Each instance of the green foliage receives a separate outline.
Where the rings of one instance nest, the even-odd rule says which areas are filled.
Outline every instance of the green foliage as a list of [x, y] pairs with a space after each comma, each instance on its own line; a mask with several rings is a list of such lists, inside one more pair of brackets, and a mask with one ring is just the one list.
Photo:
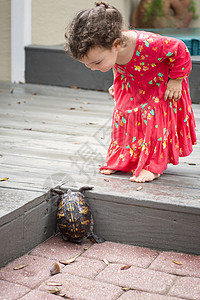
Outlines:
[[190, 0], [190, 3], [189, 12], [193, 12], [194, 13], [193, 18], [195, 20], [197, 20], [199, 17], [198, 13], [197, 15], [196, 12], [196, 2], [194, 0]]
[[146, 13], [145, 17], [143, 21], [146, 22], [147, 22], [153, 18], [157, 16], [162, 17], [163, 15], [163, 11], [162, 0], [152, 0], [152, 1], [146, 4]]
[[[153, 18], [157, 16], [162, 17], [164, 13], [163, 12], [163, 0], [152, 0], [152, 1], [148, 3], [145, 5], [146, 9], [145, 19], [144, 17], [143, 21], [146, 23]], [[195, 20], [199, 18], [199, 16], [200, 15], [196, 14], [196, 4], [195, 0], [190, 0], [190, 3], [189, 12], [193, 12], [194, 14], [193, 19]]]

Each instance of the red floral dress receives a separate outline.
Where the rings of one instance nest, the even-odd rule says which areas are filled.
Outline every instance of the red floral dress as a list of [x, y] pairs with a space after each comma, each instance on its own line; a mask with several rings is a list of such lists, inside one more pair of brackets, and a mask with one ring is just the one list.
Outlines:
[[[99, 170], [104, 169], [119, 170], [125, 172], [133, 172], [134, 176], [138, 176], [142, 169], [161, 174], [167, 168], [167, 164], [171, 163], [175, 165], [179, 163], [179, 156], [188, 156], [192, 151], [192, 145], [196, 144], [195, 123], [190, 96], [188, 80], [188, 76], [191, 70], [191, 60], [189, 52], [185, 44], [178, 39], [162, 36], [152, 33], [140, 31], [136, 31], [137, 35], [136, 47], [132, 58], [127, 65], [114, 65], [117, 72], [114, 82], [114, 90], [115, 106], [113, 116], [111, 140], [107, 155], [106, 161]], [[164, 96], [166, 89], [168, 78], [176, 79], [182, 77], [182, 96], [179, 100], [175, 99], [165, 101]]]

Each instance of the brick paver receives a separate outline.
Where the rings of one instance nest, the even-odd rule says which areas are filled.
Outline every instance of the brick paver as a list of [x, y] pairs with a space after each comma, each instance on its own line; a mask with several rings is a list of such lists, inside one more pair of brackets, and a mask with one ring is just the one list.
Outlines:
[[[45, 299], [43, 300], [63, 299], [57, 295], [49, 293], [48, 291], [59, 287], [60, 293], [65, 294], [65, 299], [76, 300], [176, 300], [200, 300], [200, 256], [180, 253], [168, 252], [161, 252], [139, 247], [109, 242], [98, 244], [93, 244], [89, 241], [85, 240], [82, 244], [75, 244], [64, 241], [60, 236], [55, 236], [36, 248], [29, 254], [27, 254], [15, 260], [0, 270], [0, 299], [9, 300], [21, 299], [24, 300], [34, 300]], [[50, 268], [55, 261], [60, 265], [60, 273], [53, 276], [50, 275]], [[61, 260], [69, 260], [77, 255], [75, 262], [65, 265], [59, 262]], [[25, 265], [23, 269], [14, 270], [14, 268], [21, 265]], [[125, 269], [120, 269], [125, 266], [129, 267]]]
[[98, 275], [106, 266], [106, 264], [102, 261], [100, 261], [84, 257], [79, 257], [75, 262], [71, 264], [66, 266], [63, 270], [63, 272], [64, 272], [75, 275], [91, 279]]
[[135, 246], [116, 243], [110, 242], [105, 242], [101, 244], [95, 244], [83, 255], [92, 258], [101, 260], [104, 259], [108, 260], [110, 262], [122, 263], [130, 265], [133, 265], [145, 268], [149, 266], [152, 261], [158, 256], [158, 252], [147, 248], [137, 247]]
[[97, 281], [68, 274], [57, 274], [59, 275], [55, 275], [52, 279], [45, 282], [40, 286], [40, 289], [46, 291], [50, 288], [49, 287], [46, 283], [51, 281], [53, 282], [55, 281], [61, 284], [60, 291], [66, 295], [66, 297], [72, 298], [78, 300], [93, 300], [97, 299], [108, 300], [113, 300], [118, 298], [123, 292], [121, 288], [117, 286], [108, 283], [102, 282]]
[[21, 298], [19, 299], [22, 300], [57, 300], [62, 299], [56, 295], [52, 294], [37, 290], [33, 290], [31, 291]]
[[178, 278], [175, 284], [172, 288], [169, 293], [170, 295], [178, 297], [182, 297], [186, 299], [195, 300], [199, 300], [200, 298], [200, 279], [198, 278], [185, 277], [181, 278]]
[[18, 284], [13, 283], [1, 280], [0, 281], [0, 299], [7, 300], [13, 300], [18, 299], [30, 291], [30, 289], [26, 287], [22, 286]]
[[121, 264], [109, 264], [96, 278], [96, 280], [100, 280], [102, 281], [111, 283], [119, 286], [126, 287], [131, 287], [129, 288], [150, 292], [165, 294], [168, 290], [173, 284], [175, 282], [176, 276], [157, 271], [140, 268], [132, 266], [128, 269], [124, 270], [120, 269], [125, 265]]
[[[37, 287], [41, 282], [50, 277], [50, 269], [54, 261], [48, 259], [35, 256], [27, 255], [26, 255], [22, 257], [18, 259], [17, 259], [4, 268], [3, 267], [0, 271], [0, 279], [6, 280], [15, 283], [23, 285], [28, 287], [32, 289], [33, 288]], [[13, 268], [17, 267], [22, 265], [26, 265], [25, 267], [21, 269], [15, 270]], [[62, 269], [62, 265], [60, 265], [61, 267]]]
[[183, 298], [179, 298], [170, 296], [155, 294], [149, 293], [133, 290], [129, 291], [128, 291], [122, 295], [119, 299], [120, 300], [184, 300]]
[[159, 255], [150, 266], [151, 269], [158, 270], [164, 272], [180, 275], [185, 276], [189, 276], [200, 277], [200, 256], [191, 255], [180, 253], [168, 252], [164, 252], [159, 254]]
[[72, 258], [72, 257], [82, 253], [86, 249], [91, 245], [92, 245], [92, 243], [86, 239], [81, 244], [77, 244], [64, 241], [60, 235], [58, 235], [53, 238], [51, 238], [33, 250], [30, 254], [44, 257], [56, 260], [66, 260]]

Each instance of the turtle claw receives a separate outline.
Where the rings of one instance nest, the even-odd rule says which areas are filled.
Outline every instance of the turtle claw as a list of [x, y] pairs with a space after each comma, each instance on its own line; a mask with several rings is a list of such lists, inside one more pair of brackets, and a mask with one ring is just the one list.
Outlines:
[[81, 194], [83, 191], [90, 190], [91, 190], [95, 187], [91, 186], [84, 186], [82, 187], [78, 190]]
[[69, 239], [65, 236], [62, 234], [62, 239], [65, 241], [69, 241]]
[[94, 243], [101, 243], [105, 242], [105, 239], [102, 238], [97, 236], [96, 234], [92, 233], [86, 238], [88, 239]]
[[54, 193], [59, 195], [63, 195], [64, 193], [64, 191], [59, 188], [52, 188], [50, 191]]

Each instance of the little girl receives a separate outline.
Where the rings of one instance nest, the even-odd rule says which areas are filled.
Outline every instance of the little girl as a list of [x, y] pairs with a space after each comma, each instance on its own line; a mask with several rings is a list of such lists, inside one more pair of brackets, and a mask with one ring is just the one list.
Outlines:
[[95, 8], [83, 10], [76, 14], [65, 34], [66, 42], [65, 48], [71, 56], [83, 63], [92, 70], [99, 70], [105, 73], [112, 68], [114, 75], [114, 82], [109, 91], [115, 102], [112, 126], [111, 142], [108, 150], [106, 162], [100, 169], [102, 173], [108, 175], [117, 171], [132, 172], [131, 181], [140, 182], [152, 181], [160, 176], [170, 163], [175, 165], [179, 163], [179, 156], [188, 156], [192, 151], [192, 145], [196, 144], [195, 123], [189, 91], [188, 77], [191, 70], [191, 59], [187, 48], [183, 42], [174, 38], [161, 36], [153, 33], [133, 30], [127, 31], [123, 29], [123, 20], [119, 10], [102, 1], [97, 3]]

